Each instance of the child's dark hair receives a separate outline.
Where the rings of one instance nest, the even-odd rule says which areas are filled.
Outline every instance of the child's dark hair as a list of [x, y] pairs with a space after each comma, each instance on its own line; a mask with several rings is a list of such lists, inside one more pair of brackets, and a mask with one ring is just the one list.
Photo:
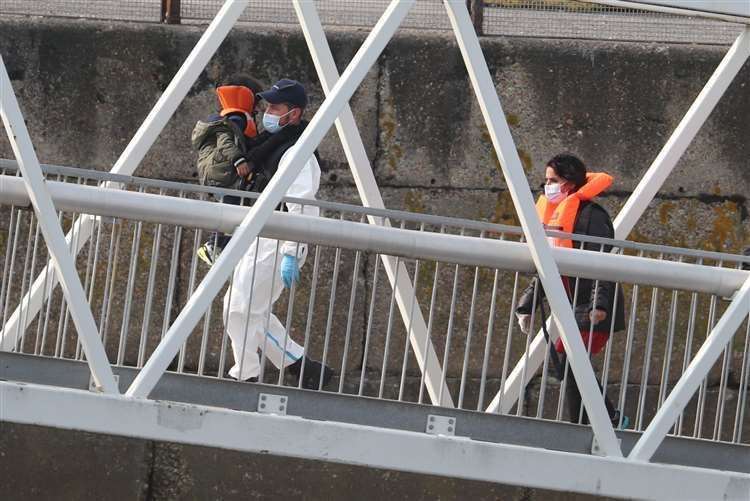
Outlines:
[[558, 176], [566, 180], [574, 183], [576, 189], [578, 189], [586, 183], [586, 176], [587, 170], [583, 161], [576, 156], [570, 153], [563, 153], [555, 156], [547, 162], [547, 166], [552, 168]]
[[234, 74], [216, 83], [216, 87], [227, 86], [243, 86], [248, 88], [255, 94], [262, 92], [266, 87], [257, 79], [251, 76], [244, 74]]

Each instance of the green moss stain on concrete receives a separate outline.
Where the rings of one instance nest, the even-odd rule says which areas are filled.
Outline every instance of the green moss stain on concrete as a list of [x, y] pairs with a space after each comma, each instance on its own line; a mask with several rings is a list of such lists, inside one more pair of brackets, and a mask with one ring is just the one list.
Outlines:
[[524, 171], [527, 175], [531, 173], [533, 167], [533, 163], [531, 155], [526, 151], [520, 148], [517, 149]]
[[426, 208], [422, 196], [421, 192], [414, 190], [409, 190], [406, 194], [404, 198], [404, 206], [407, 211], [417, 213], [426, 213]]
[[497, 194], [497, 198], [493, 214], [490, 219], [491, 223], [519, 226], [520, 222], [517, 216], [514, 204], [508, 191], [502, 191]]
[[397, 123], [394, 110], [394, 104], [393, 97], [388, 97], [382, 106], [379, 121], [381, 140], [385, 157], [385, 161], [389, 169], [389, 175], [394, 175], [398, 167], [399, 160], [403, 157], [403, 148], [397, 143], [395, 138]]
[[736, 202], [728, 201], [718, 206], [713, 208], [713, 220], [710, 232], [704, 246], [705, 249], [727, 252], [737, 252], [740, 250], [744, 240], [744, 232], [739, 217], [740, 212]]
[[509, 125], [509, 126], [514, 127], [518, 126], [520, 123], [520, 119], [517, 115], [508, 113], [507, 115], [506, 113], [506, 119]]

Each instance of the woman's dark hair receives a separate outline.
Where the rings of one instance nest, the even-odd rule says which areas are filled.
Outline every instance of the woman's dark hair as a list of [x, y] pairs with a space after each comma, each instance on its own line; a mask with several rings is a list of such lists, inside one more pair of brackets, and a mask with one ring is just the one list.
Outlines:
[[576, 190], [583, 186], [586, 182], [586, 167], [582, 160], [570, 153], [563, 153], [555, 156], [547, 162], [547, 166], [552, 168], [559, 177], [568, 181], [574, 183]]

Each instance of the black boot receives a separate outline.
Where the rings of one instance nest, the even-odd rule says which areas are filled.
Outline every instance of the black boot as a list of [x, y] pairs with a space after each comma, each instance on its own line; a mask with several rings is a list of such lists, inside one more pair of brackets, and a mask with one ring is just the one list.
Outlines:
[[[287, 371], [293, 375], [299, 380], [300, 372], [303, 372], [302, 376], [302, 388], [316, 390], [321, 389], [320, 383], [321, 377], [321, 373], [323, 374], [322, 383], [322, 387], [325, 387], [332, 377], [334, 373], [333, 369], [307, 357], [299, 359], [294, 363], [287, 367]], [[304, 362], [304, 371], [302, 371], [302, 366]]]

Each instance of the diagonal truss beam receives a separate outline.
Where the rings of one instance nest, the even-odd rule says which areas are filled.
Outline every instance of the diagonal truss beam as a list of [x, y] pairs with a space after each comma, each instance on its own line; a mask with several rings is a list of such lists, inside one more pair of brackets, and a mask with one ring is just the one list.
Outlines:
[[562, 280], [541, 223], [536, 213], [533, 197], [519, 158], [507, 121], [464, 1], [460, 0], [444, 0], [445, 5], [484, 118], [497, 154], [535, 265], [544, 288], [567, 354], [595, 435], [604, 453], [609, 456], [622, 457], [621, 451], [597, 384], [595, 375], [577, 326], [573, 311], [563, 287]]
[[[639, 183], [614, 221], [615, 239], [625, 239], [629, 234], [711, 113], [734, 79], [750, 56], [750, 25], [738, 37], [725, 56]], [[540, 330], [530, 344], [528, 357], [522, 358], [510, 374], [503, 389], [497, 393], [487, 408], [488, 412], [508, 413], [518, 400], [524, 388], [542, 365], [546, 354], [546, 343]], [[551, 337], [556, 338], [556, 334], [550, 330]]]
[[[227, 0], [189, 55], [111, 170], [115, 174], [132, 175], [158, 137], [225, 38], [244, 10], [249, 0]], [[14, 335], [18, 332], [24, 333], [41, 309], [46, 293], [52, 291], [57, 284], [55, 274], [51, 273], [53, 264], [49, 262], [45, 268], [41, 270], [14, 312], [10, 316], [0, 334], [0, 350], [12, 350], [14, 343]], [[77, 219], [66, 237], [69, 248], [73, 248], [73, 254], [77, 255], [91, 237], [94, 228], [95, 218], [88, 216], [82, 216]]]
[[[409, 330], [410, 341], [419, 367], [423, 374], [427, 390], [433, 404], [454, 407], [446, 382], [442, 378], [442, 369], [432, 342], [429, 338], [423, 314], [416, 298], [414, 287], [404, 264], [391, 256], [380, 255], [389, 280], [394, 291], [405, 329]], [[356, 184], [360, 198], [364, 206], [385, 209], [384, 203], [356, 123], [348, 102], [336, 122], [336, 127]], [[292, 0], [325, 95], [329, 95], [339, 77], [334, 60], [314, 3], [303, 0]], [[368, 215], [369, 224], [390, 226], [389, 221]]]
[[289, 187], [340, 114], [343, 108], [375, 62], [416, 0], [393, 0], [358, 51], [293, 148], [268, 185], [240, 224], [223, 252], [189, 300], [127, 392], [127, 396], [144, 398], [148, 396], [168, 366], [248, 248], [258, 235]]
[[69, 251], [34, 148], [2, 57], [0, 55], [0, 117], [5, 127], [8, 138], [16, 158], [42, 233], [48, 247], [56, 273], [60, 278], [64, 295], [66, 299], [93, 377], [96, 383], [104, 392], [115, 394], [119, 393], [104, 347], [98, 335], [98, 330], [78, 275], [73, 257]]
[[630, 453], [627, 458], [638, 461], [649, 461], [694, 394], [732, 338], [750, 311], [750, 277], [739, 290], [717, 324], [713, 329], [670, 394]]

